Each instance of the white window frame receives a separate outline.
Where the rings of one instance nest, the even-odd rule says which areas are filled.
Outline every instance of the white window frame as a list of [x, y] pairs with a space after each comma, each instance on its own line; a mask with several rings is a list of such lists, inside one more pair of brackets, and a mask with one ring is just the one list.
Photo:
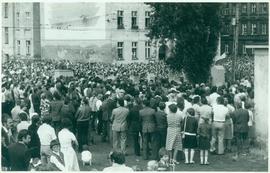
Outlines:
[[138, 49], [137, 48], [138, 42], [132, 42], [132, 60], [138, 60]]
[[251, 5], [251, 13], [254, 13], [252, 14], [257, 13], [257, 4], [253, 3]]
[[[137, 11], [132, 11], [131, 14], [131, 26], [132, 28], [138, 26], [138, 22], [137, 19], [138, 21], [137, 15]], [[132, 22], [135, 21], [134, 23]], [[135, 19], [135, 20], [134, 21], [134, 19]]]
[[145, 42], [145, 59], [149, 59], [150, 57], [151, 46], [151, 42], [149, 40]]
[[[123, 53], [124, 51], [123, 50], [124, 46], [124, 42], [117, 42], [117, 60], [124, 60], [124, 56]], [[120, 59], [119, 56], [119, 50], [121, 50], [122, 57]]]
[[256, 23], [252, 23], [251, 26], [251, 35], [256, 35], [257, 33], [257, 24]]
[[247, 33], [247, 25], [248, 24], [244, 23], [241, 25], [242, 29], [241, 35], [242, 33], [242, 35], [246, 35]]
[[[121, 26], [123, 27], [124, 25], [124, 14], [123, 16], [124, 12], [123, 10], [118, 10], [117, 13], [117, 25], [118, 29], [120, 25]], [[121, 22], [122, 23], [119, 22], [120, 20]], [[121, 21], [120, 19], [121, 17]]]

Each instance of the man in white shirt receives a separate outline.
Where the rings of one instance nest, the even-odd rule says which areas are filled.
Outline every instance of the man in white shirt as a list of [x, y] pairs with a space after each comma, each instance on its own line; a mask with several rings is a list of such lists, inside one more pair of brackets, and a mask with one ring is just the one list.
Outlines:
[[18, 100], [16, 100], [16, 105], [11, 111], [12, 118], [14, 121], [15, 125], [19, 123], [20, 121], [19, 114], [24, 111], [22, 110], [20, 104], [21, 106], [21, 102], [18, 98]]
[[110, 172], [128, 172], [132, 171], [133, 173], [133, 169], [129, 167], [128, 168], [125, 164], [125, 156], [122, 152], [116, 151], [113, 152], [109, 154], [111, 155], [109, 156], [112, 163], [112, 166], [108, 167], [103, 169], [103, 171]]
[[26, 113], [25, 112], [21, 112], [19, 115], [20, 119], [21, 122], [18, 124], [17, 125], [17, 132], [21, 132], [19, 131], [26, 129], [24, 130], [28, 130], [28, 128], [30, 125], [31, 124], [27, 121], [28, 117]]
[[214, 87], [211, 89], [211, 93], [213, 94], [210, 94], [209, 99], [209, 104], [212, 106], [218, 102], [216, 101], [219, 96], [220, 98], [220, 96], [217, 92], [217, 87], [216, 86], [212, 86]]
[[56, 134], [54, 129], [50, 124], [52, 120], [51, 121], [51, 117], [45, 116], [43, 119], [43, 124], [39, 127], [37, 132], [40, 139], [41, 147], [41, 154], [43, 153], [47, 155], [51, 155], [50, 145], [51, 141], [57, 139]]
[[215, 146], [217, 138], [218, 138], [218, 149], [217, 154], [224, 154], [224, 144], [223, 139], [224, 141], [224, 137], [225, 125], [224, 127], [226, 117], [229, 113], [229, 109], [228, 108], [224, 106], [224, 98], [222, 97], [218, 97], [217, 100], [217, 104], [214, 104], [213, 107], [213, 117], [212, 134], [212, 138], [211, 143], [210, 152], [214, 152], [216, 150]]

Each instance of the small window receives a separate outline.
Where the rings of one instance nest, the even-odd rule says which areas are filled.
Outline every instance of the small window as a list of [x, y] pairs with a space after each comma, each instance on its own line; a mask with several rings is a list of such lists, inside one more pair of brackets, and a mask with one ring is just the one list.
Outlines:
[[132, 16], [131, 20], [132, 24], [131, 22], [131, 28], [134, 29], [138, 29], [137, 20], [137, 11], [132, 11]]
[[247, 33], [247, 24], [242, 24], [242, 30], [241, 34], [244, 35], [248, 34]]
[[252, 28], [251, 27], [252, 31], [251, 29], [251, 35], [256, 35], [257, 33], [257, 26], [254, 22], [251, 26]]
[[150, 57], [150, 48], [151, 44], [150, 41], [146, 41], [145, 44], [145, 59], [149, 59]]
[[26, 40], [26, 54], [29, 55], [30, 55], [30, 42], [31, 44], [30, 40]]
[[8, 18], [8, 3], [5, 3], [4, 6], [4, 18]]
[[268, 12], [268, 4], [266, 3], [262, 3], [262, 13], [264, 13], [264, 14]]
[[264, 22], [262, 25], [262, 35], [267, 35], [267, 26]]
[[20, 55], [20, 40], [17, 40], [17, 55]]
[[132, 51], [131, 49], [132, 53], [132, 60], [137, 60], [138, 59], [137, 52], [137, 42], [132, 42]]
[[117, 13], [117, 28], [120, 29], [124, 29], [123, 20], [123, 11], [118, 10]]
[[151, 12], [147, 11], [145, 13], [145, 28], [149, 28], [150, 26], [150, 13]]
[[251, 6], [251, 13], [257, 13], [257, 5], [254, 3], [252, 3]]
[[121, 42], [118, 42], [117, 45], [117, 56], [118, 60], [123, 60], [123, 44], [125, 43]]
[[4, 28], [5, 36], [5, 44], [9, 44], [9, 32], [8, 27], [6, 27]]
[[245, 2], [244, 4], [240, 4], [242, 5], [241, 8], [241, 13], [246, 14], [247, 12], [247, 4]]

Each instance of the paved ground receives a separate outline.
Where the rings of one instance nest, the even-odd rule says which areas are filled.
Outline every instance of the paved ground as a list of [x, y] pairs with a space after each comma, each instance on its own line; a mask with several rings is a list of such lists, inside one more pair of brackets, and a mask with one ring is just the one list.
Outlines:
[[[233, 156], [232, 152], [221, 156], [219, 155], [210, 155], [209, 159], [210, 165], [199, 165], [199, 153], [197, 150], [195, 154], [195, 159], [194, 159], [196, 163], [193, 165], [185, 165], [183, 160], [181, 160], [179, 165], [176, 166], [175, 170], [178, 171], [262, 171], [267, 172], [268, 168], [268, 160], [251, 154], [244, 156], [243, 155], [239, 157], [238, 161], [233, 161], [232, 156]], [[111, 150], [111, 146], [107, 143], [101, 143], [99, 135], [95, 137], [97, 144], [90, 146], [93, 157], [93, 161], [92, 166], [82, 166], [80, 161], [80, 167], [82, 171], [89, 171], [95, 169], [99, 171], [106, 167], [110, 165], [108, 158], [108, 154]], [[146, 166], [147, 162], [140, 157], [134, 156], [133, 151], [130, 143], [127, 149], [129, 155], [126, 158], [126, 166], [132, 166], [137, 165], [144, 170], [146, 170]]]

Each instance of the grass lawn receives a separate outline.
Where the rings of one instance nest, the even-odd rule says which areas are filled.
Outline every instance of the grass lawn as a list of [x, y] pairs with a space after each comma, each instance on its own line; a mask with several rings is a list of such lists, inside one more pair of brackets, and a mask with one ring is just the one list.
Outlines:
[[[209, 155], [209, 159], [210, 165], [199, 165], [199, 151], [196, 151], [194, 158], [196, 164], [190, 165], [184, 164], [184, 160], [180, 160], [180, 164], [176, 166], [175, 170], [178, 171], [253, 171], [261, 171], [268, 172], [268, 160], [258, 156], [251, 154], [245, 156], [241, 155], [237, 161], [233, 161], [232, 157], [234, 153], [227, 153], [224, 155]], [[88, 166], [83, 166], [80, 160], [80, 156], [78, 155], [79, 162], [81, 171], [89, 171], [93, 169], [97, 169], [98, 171], [102, 171], [106, 167], [110, 166], [110, 163], [108, 159], [108, 154], [112, 148], [108, 143], [102, 143], [100, 137], [101, 136], [95, 136], [96, 145], [91, 145], [90, 150], [93, 156], [92, 166], [86, 165]], [[137, 165], [144, 170], [146, 170], [147, 161], [145, 161], [142, 157], [138, 157], [134, 155], [130, 140], [128, 140], [128, 145], [127, 150], [128, 156], [126, 156], [126, 165], [131, 167]]]

